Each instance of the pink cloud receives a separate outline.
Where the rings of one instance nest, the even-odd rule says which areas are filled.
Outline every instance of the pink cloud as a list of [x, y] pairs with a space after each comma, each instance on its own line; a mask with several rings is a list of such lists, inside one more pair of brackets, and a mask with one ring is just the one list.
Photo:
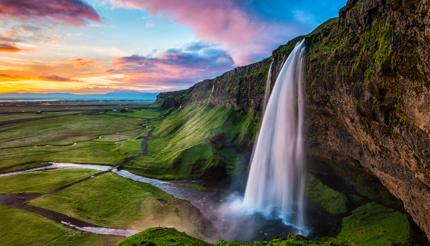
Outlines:
[[50, 19], [55, 22], [60, 22], [72, 25], [86, 25], [89, 21], [100, 22], [101, 20], [99, 15], [91, 6], [80, 0], [2, 0], [0, 3], [0, 20], [18, 19], [19, 20], [42, 19]]
[[122, 74], [126, 76], [120, 80], [132, 83], [149, 83], [167, 86], [185, 86], [190, 85], [200, 80], [213, 77], [233, 68], [234, 64], [233, 60], [227, 52], [215, 46], [200, 42], [196, 42], [179, 49], [170, 49], [156, 56], [148, 56], [134, 55], [115, 59], [112, 64], [114, 68], [110, 70], [111, 73], [118, 74]]
[[152, 14], [159, 14], [171, 16], [178, 22], [191, 26], [195, 31], [199, 37], [206, 41], [217, 43], [231, 52], [237, 65], [242, 65], [253, 61], [263, 53], [269, 52], [275, 44], [279, 44], [284, 35], [292, 32], [292, 28], [284, 24], [283, 26], [273, 23], [267, 23], [250, 15], [237, 4], [233, 1], [212, 1], [190, 0], [109, 0], [114, 5], [120, 7], [145, 9]]

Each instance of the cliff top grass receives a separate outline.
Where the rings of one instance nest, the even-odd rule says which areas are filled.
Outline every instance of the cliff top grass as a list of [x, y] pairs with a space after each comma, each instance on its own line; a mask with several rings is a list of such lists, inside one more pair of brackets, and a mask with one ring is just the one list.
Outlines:
[[337, 238], [346, 242], [352, 245], [370, 245], [374, 246], [401, 245], [407, 244], [410, 236], [410, 226], [408, 218], [405, 214], [393, 209], [385, 207], [376, 203], [372, 202], [364, 205], [354, 210], [350, 216], [345, 217], [342, 221], [342, 227], [341, 231], [338, 235]]

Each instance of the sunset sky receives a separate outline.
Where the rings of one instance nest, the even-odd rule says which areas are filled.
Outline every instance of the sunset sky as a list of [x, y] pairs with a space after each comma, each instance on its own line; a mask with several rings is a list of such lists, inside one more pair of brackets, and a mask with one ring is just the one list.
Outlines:
[[134, 90], [156, 92], [161, 91], [183, 89], [203, 79], [214, 77], [237, 66], [245, 65], [269, 56], [272, 50], [295, 36], [307, 33], [327, 19], [336, 16], [346, 0], [210, 0], [0, 0], [0, 93], [27, 92], [101, 93], [119, 90]]

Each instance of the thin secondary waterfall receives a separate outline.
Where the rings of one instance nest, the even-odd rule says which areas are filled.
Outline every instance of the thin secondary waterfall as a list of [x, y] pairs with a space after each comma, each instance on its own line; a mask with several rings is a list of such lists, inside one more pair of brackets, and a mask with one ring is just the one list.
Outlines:
[[304, 104], [303, 92], [305, 59], [305, 44], [302, 40], [296, 46], [282, 67], [276, 81], [265, 111], [262, 124], [252, 158], [250, 171], [243, 201], [243, 205], [250, 210], [269, 216], [279, 217], [287, 224], [294, 226], [299, 233], [306, 234], [306, 229], [304, 215], [304, 203], [303, 198], [305, 179], [305, 164], [303, 136]]
[[263, 112], [264, 112], [267, 106], [268, 100], [270, 95], [271, 83], [271, 76], [272, 70], [273, 60], [272, 60], [269, 67], [266, 83], [264, 98], [263, 105]]

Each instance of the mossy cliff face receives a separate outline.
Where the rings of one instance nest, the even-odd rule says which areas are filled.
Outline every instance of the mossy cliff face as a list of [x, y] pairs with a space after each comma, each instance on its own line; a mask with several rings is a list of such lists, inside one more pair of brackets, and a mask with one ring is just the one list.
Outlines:
[[308, 47], [306, 77], [307, 115], [306, 119], [308, 152], [310, 161], [309, 172], [334, 188], [356, 193], [369, 200], [375, 200], [388, 206], [397, 206], [385, 189], [400, 200], [417, 225], [430, 237], [430, 53], [430, 3], [426, 0], [350, 0], [341, 11], [338, 19], [329, 20], [307, 36], [297, 38], [275, 50], [270, 58], [248, 66], [237, 68], [217, 78], [199, 83], [187, 90], [159, 95], [159, 103], [166, 107], [182, 107], [191, 103], [228, 106], [239, 112], [261, 115], [267, 71], [273, 60], [272, 87], [284, 61], [298, 41], [305, 38]]
[[340, 11], [340, 20], [331, 22], [325, 28], [308, 35], [307, 86], [309, 143], [311, 156], [323, 163], [336, 164], [332, 168], [340, 173], [344, 172], [345, 181], [356, 179], [357, 173], [346, 174], [351, 166], [355, 166], [373, 174], [389, 191], [402, 201], [406, 210], [426, 234], [430, 238], [430, 81], [430, 14], [428, 1], [361, 0], [363, 1], [349, 1], [346, 7]]

